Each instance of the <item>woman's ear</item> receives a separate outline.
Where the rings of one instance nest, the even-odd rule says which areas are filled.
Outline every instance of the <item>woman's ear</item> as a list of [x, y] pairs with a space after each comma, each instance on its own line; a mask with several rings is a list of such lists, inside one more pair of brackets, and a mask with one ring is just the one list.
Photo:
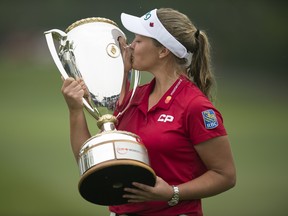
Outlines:
[[159, 49], [159, 58], [162, 58], [167, 56], [170, 52], [170, 50], [163, 46]]

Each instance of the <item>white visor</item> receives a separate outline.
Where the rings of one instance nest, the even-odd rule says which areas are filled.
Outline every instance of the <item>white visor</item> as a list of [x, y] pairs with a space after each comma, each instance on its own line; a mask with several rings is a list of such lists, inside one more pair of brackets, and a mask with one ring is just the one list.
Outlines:
[[155, 9], [140, 17], [141, 18], [138, 17], [123, 13], [121, 15], [121, 20], [124, 27], [129, 31], [133, 32], [133, 33], [145, 36], [156, 39], [158, 41], [164, 46], [170, 50], [173, 54], [180, 58], [186, 58], [189, 63], [191, 63], [192, 55], [193, 54], [189, 52], [188, 53], [186, 48], [167, 31], [158, 18], [156, 13], [157, 9]]

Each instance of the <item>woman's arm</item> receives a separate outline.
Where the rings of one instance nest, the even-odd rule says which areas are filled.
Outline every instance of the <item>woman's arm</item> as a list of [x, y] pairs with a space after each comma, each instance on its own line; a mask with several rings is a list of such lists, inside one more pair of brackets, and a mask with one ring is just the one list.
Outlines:
[[185, 200], [198, 199], [212, 196], [218, 194], [227, 190], [235, 186], [236, 182], [236, 171], [235, 167], [232, 153], [228, 136], [220, 136], [196, 145], [195, 148], [208, 170], [207, 172], [195, 179], [186, 183], [179, 185], [180, 197], [181, 200]]
[[74, 154], [76, 160], [78, 160], [79, 150], [80, 152], [81, 147], [85, 141], [91, 137], [87, 124], [85, 116], [83, 109], [83, 103], [82, 99], [86, 91], [86, 87], [84, 81], [80, 79], [76, 80], [73, 78], [69, 78], [64, 81], [61, 90], [67, 104], [69, 110], [70, 128], [70, 139], [72, 150]]
[[131, 57], [131, 49], [129, 45], [128, 45], [123, 37], [119, 37], [118, 39], [121, 51], [124, 67], [124, 74], [123, 79], [122, 86], [119, 99], [118, 98], [118, 102], [119, 106], [121, 106], [125, 97], [125, 96], [129, 90], [130, 84], [130, 82], [128, 78], [129, 74], [129, 72], [132, 68]]
[[[195, 179], [177, 186], [179, 189], [180, 200], [188, 200], [199, 199], [216, 195], [233, 187], [236, 182], [236, 172], [232, 154], [229, 141], [227, 136], [220, 136], [196, 145], [195, 148], [208, 170], [202, 175]], [[166, 201], [170, 200], [173, 194], [173, 190], [171, 186], [161, 178], [157, 177], [156, 184], [154, 187], [137, 183], [132, 184], [139, 189], [125, 188], [125, 191], [132, 194], [125, 194], [124, 196], [130, 202], [157, 201], [155, 200]]]
[[86, 141], [91, 137], [86, 121], [85, 115], [83, 110], [80, 112], [81, 111], [77, 112], [71, 111], [69, 112], [70, 120], [70, 141], [73, 153], [76, 160], [78, 160], [80, 150], [85, 141]]

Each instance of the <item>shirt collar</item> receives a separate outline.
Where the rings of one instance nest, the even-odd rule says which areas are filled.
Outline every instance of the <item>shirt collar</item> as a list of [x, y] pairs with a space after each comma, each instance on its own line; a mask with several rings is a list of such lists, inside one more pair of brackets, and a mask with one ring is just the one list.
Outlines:
[[[159, 101], [156, 106], [153, 107], [150, 111], [160, 108], [163, 109], [169, 109], [169, 108], [173, 102], [176, 97], [186, 84], [188, 80], [185, 76], [181, 75], [166, 92]], [[148, 103], [149, 96], [155, 85], [155, 78], [148, 84], [147, 88], [143, 94], [137, 94], [137, 98], [134, 98], [132, 104], [137, 105], [139, 105], [139, 108], [143, 111], [147, 111]]]

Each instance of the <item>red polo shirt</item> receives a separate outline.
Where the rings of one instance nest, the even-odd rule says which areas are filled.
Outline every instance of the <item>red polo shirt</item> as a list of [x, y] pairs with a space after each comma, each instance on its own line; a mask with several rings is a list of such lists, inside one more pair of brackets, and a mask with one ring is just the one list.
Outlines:
[[[162, 178], [170, 185], [178, 185], [196, 178], [205, 172], [206, 168], [199, 157], [194, 147], [197, 144], [218, 136], [226, 135], [226, 131], [224, 127], [221, 115], [203, 93], [189, 80], [182, 75], [170, 88], [155, 106], [148, 111], [148, 98], [155, 85], [155, 79], [148, 84], [138, 87], [129, 107], [119, 119], [118, 130], [125, 130], [136, 134], [140, 136], [148, 152], [151, 167], [155, 171], [156, 175]], [[177, 205], [173, 207], [168, 206], [167, 202], [149, 202], [128, 204], [110, 207], [111, 211], [121, 214], [128, 213], [134, 213], [145, 216], [173, 216], [182, 214], [191, 215], [202, 215], [201, 200], [192, 200], [190, 201], [182, 201]], [[126, 102], [120, 107], [116, 107], [115, 115], [125, 107], [130, 95], [127, 95]]]

